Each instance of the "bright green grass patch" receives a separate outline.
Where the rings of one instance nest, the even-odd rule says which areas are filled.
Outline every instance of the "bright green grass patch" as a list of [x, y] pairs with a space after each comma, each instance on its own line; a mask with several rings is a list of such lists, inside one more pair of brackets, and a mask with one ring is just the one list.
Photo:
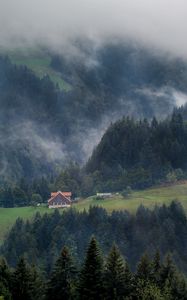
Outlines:
[[[96, 200], [95, 197], [90, 197], [79, 202], [73, 205], [74, 208], [80, 211], [84, 210], [88, 210], [91, 205], [93, 206], [95, 205], [100, 206], [104, 208], [110, 213], [114, 210], [127, 210], [133, 213], [135, 213], [137, 209], [141, 204], [148, 208], [153, 209], [155, 205], [160, 205], [164, 204], [169, 205], [172, 200], [176, 200], [180, 201], [184, 208], [187, 214], [187, 183], [181, 183], [181, 184], [165, 187], [161, 187], [148, 189], [143, 191], [138, 191], [132, 192], [131, 196], [125, 199], [119, 195], [114, 196], [113, 198], [101, 200]], [[18, 217], [25, 219], [32, 219], [36, 212], [40, 212], [41, 215], [45, 213], [50, 213], [55, 211], [46, 207], [22, 207], [20, 208], [0, 208], [0, 243], [2, 243], [5, 236], [8, 231], [14, 223]], [[61, 209], [60, 212], [64, 212], [64, 209]]]
[[38, 211], [41, 215], [47, 212], [51, 212], [52, 211], [47, 208], [49, 207], [17, 207], [15, 208], [0, 208], [0, 242], [1, 244], [5, 236], [8, 231], [12, 226], [15, 222], [18, 217], [19, 217], [25, 220], [28, 219], [32, 219], [32, 218]]
[[50, 65], [51, 61], [51, 58], [49, 54], [45, 49], [37, 48], [36, 49], [30, 48], [18, 48], [16, 49], [0, 49], [0, 54], [6, 55], [10, 58], [11, 62], [17, 65], [24, 65], [26, 66], [34, 72], [39, 78], [43, 78], [45, 75], [49, 75], [49, 76], [54, 83], [58, 85], [61, 90], [70, 91], [71, 87], [68, 83], [63, 80], [61, 73], [54, 70], [53, 69]]
[[166, 187], [153, 188], [141, 191], [132, 192], [131, 196], [127, 198], [123, 198], [122, 196], [118, 195], [114, 196], [113, 198], [100, 200], [96, 200], [95, 197], [91, 197], [86, 200], [82, 200], [74, 206], [79, 210], [88, 209], [90, 205], [97, 205], [105, 208], [108, 212], [112, 212], [112, 210], [127, 210], [133, 213], [135, 213], [137, 209], [141, 204], [148, 208], [153, 209], [155, 205], [160, 205], [164, 204], [169, 205], [171, 201], [176, 200], [180, 201], [184, 208], [187, 214], [187, 183], [183, 183], [183, 184]]

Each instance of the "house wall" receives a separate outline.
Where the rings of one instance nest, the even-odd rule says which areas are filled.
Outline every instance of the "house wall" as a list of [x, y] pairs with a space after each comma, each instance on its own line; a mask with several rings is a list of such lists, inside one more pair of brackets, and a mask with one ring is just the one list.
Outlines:
[[55, 204], [53, 205], [51, 205], [47, 206], [51, 209], [54, 208], [64, 208], [72, 206], [69, 204], [63, 204], [59, 205]]

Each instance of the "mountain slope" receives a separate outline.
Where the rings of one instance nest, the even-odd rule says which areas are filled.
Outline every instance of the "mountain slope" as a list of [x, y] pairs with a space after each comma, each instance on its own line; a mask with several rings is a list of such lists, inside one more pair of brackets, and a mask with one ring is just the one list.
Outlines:
[[[20, 180], [23, 176], [28, 180], [52, 173], [56, 173], [71, 160], [84, 164], [91, 154], [93, 149], [98, 142], [109, 125], [124, 115], [130, 115], [136, 118], [145, 117], [149, 119], [155, 115], [159, 118], [163, 118], [172, 111], [174, 106], [179, 102], [183, 102], [187, 87], [187, 66], [185, 62], [172, 58], [167, 58], [162, 54], [151, 54], [149, 51], [133, 45], [109, 44], [97, 49], [86, 43], [79, 43], [79, 50], [80, 55], [67, 56], [49, 51], [40, 50], [16, 53], [6, 52], [17, 65], [13, 65], [8, 59], [0, 58], [0, 103], [1, 107], [0, 118], [0, 150], [1, 154], [0, 163], [1, 167], [0, 182]], [[59, 89], [50, 79], [51, 71], [57, 72], [58, 76], [71, 86], [71, 89]], [[48, 75], [43, 77], [45, 70], [40, 74], [34, 68], [41, 68], [46, 60]], [[31, 67], [31, 71], [20, 63]]]
[[129, 185], [134, 188], [144, 188], [153, 184], [158, 183], [163, 180], [172, 180], [172, 175], [175, 179], [183, 176], [187, 169], [187, 127], [184, 123], [180, 114], [174, 113], [170, 119], [160, 122], [154, 119], [150, 125], [147, 120], [141, 121], [134, 121], [133, 119], [125, 118], [111, 125], [94, 151], [92, 156], [86, 166], [87, 173], [93, 174], [93, 177], [100, 179], [100, 189], [112, 189], [117, 191], [122, 189]]

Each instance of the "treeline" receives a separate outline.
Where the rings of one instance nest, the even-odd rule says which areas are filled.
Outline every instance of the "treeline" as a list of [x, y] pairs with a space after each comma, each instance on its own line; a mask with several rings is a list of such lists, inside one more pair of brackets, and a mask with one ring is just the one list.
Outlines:
[[93, 184], [95, 190], [104, 191], [119, 191], [124, 189], [128, 186], [137, 189], [149, 187], [154, 184], [158, 184], [164, 182], [174, 182], [180, 179], [186, 178], [187, 172], [187, 127], [180, 113], [174, 112], [171, 117], [163, 121], [158, 122], [155, 117], [150, 123], [145, 119], [140, 121], [136, 121], [127, 117], [111, 125], [94, 151], [86, 166], [86, 171], [91, 177]]
[[30, 205], [35, 206], [38, 204], [44, 203], [46, 204], [48, 199], [50, 198], [50, 189], [52, 192], [52, 184], [53, 180], [51, 178], [49, 179], [42, 177], [41, 179], [33, 180], [31, 180], [30, 184], [28, 181], [23, 179], [19, 182], [17, 184], [13, 184], [3, 185], [0, 189], [0, 207], [4, 207], [9, 208], [17, 206], [19, 207], [24, 206], [28, 206]]
[[50, 192], [60, 190], [71, 191], [74, 197], [84, 197], [92, 195], [98, 192], [121, 192], [129, 188], [134, 189], [144, 189], [156, 184], [167, 183], [174, 183], [179, 180], [187, 179], [187, 125], [178, 111], [174, 111], [171, 117], [159, 122], [155, 117], [150, 123], [147, 119], [136, 121], [130, 117], [125, 117], [110, 126], [85, 166], [81, 167], [76, 163], [70, 163], [57, 175], [49, 172], [47, 177], [36, 180], [31, 180], [23, 179], [12, 186], [4, 186], [0, 191], [0, 205], [8, 207], [34, 204], [42, 202], [46, 202], [50, 195]]
[[173, 258], [180, 270], [187, 274], [187, 219], [184, 211], [179, 202], [174, 202], [169, 206], [155, 207], [152, 211], [140, 205], [135, 215], [125, 211], [113, 211], [110, 215], [102, 207], [90, 207], [89, 211], [78, 212], [72, 209], [63, 212], [62, 214], [57, 210], [50, 214], [41, 215], [37, 213], [33, 220], [25, 222], [19, 218], [10, 231], [1, 247], [1, 253], [7, 260], [11, 266], [15, 266], [19, 257], [25, 255], [29, 263], [33, 263], [39, 266], [44, 270], [49, 272], [53, 266], [63, 245], [69, 247], [74, 256], [79, 263], [83, 260], [83, 254], [91, 235], [95, 236], [99, 242], [104, 254], [108, 252], [114, 241], [119, 248], [123, 256], [127, 258], [131, 267], [135, 266], [143, 253], [146, 252], [152, 255], [158, 248], [162, 258], [170, 251], [173, 256]]
[[58, 189], [71, 190], [75, 196], [87, 196], [101, 192], [116, 192], [123, 191], [129, 188], [136, 189], [143, 189], [156, 184], [167, 183], [174, 183], [180, 180], [187, 178], [187, 125], [179, 112], [175, 110], [170, 118], [160, 122], [154, 117], [150, 123], [147, 119], [137, 121], [129, 117], [125, 117], [110, 126], [104, 135], [101, 141], [84, 167], [80, 168], [78, 164], [69, 164], [55, 179], [53, 183], [54, 188]]
[[82, 263], [77, 264], [71, 254], [70, 250], [64, 246], [50, 274], [46, 279], [41, 276], [41, 270], [38, 271], [35, 266], [29, 266], [24, 258], [20, 258], [14, 270], [10, 269], [3, 258], [0, 263], [0, 293], [1, 299], [8, 300], [35, 300], [39, 299], [52, 300], [71, 300], [75, 299], [80, 300], [121, 300], [125, 299], [144, 300], [176, 300], [180, 299], [183, 300], [187, 299], [187, 285], [185, 279], [172, 262], [169, 254], [162, 263], [158, 250], [151, 259], [146, 254], [141, 258], [134, 273], [130, 269], [116, 245], [114, 244], [105, 258], [102, 254], [100, 248], [95, 238], [93, 236], [90, 241]]
[[[100, 133], [100, 127], [104, 119], [107, 126], [111, 121], [128, 114], [132, 115], [137, 119], [145, 117], [149, 119], [156, 115], [161, 119], [172, 112], [174, 104], [172, 91], [176, 89], [181, 92], [186, 93], [187, 82], [186, 75], [187, 66], [185, 62], [180, 60], [171, 60], [164, 56], [158, 56], [132, 44], [110, 43], [96, 50], [94, 46], [85, 41], [79, 44], [82, 60], [79, 56], [68, 59], [51, 54], [52, 58], [51, 66], [61, 72], [64, 79], [70, 83], [71, 89], [67, 91], [62, 91], [51, 81], [49, 75], [39, 79], [28, 67], [13, 65], [9, 59], [0, 57], [0, 104], [1, 108], [0, 115], [0, 183], [17, 183], [21, 178], [32, 179], [40, 178], [51, 172], [57, 174], [56, 170], [70, 160], [74, 160], [83, 163], [90, 154], [88, 150], [93, 142], [91, 135]], [[87, 188], [90, 177], [84, 181]], [[164, 92], [157, 94], [158, 89]]]

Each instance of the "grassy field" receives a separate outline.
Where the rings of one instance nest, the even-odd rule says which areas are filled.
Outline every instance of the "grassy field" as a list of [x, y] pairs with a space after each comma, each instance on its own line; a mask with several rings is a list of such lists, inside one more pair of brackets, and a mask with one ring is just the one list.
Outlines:
[[142, 191], [137, 191], [133, 192], [129, 197], [125, 198], [119, 195], [114, 196], [113, 198], [101, 200], [96, 200], [95, 197], [91, 197], [86, 200], [80, 201], [76, 206], [78, 210], [88, 209], [90, 205], [98, 205], [103, 207], [110, 212], [115, 209], [116, 210], [127, 210], [133, 213], [135, 213], [138, 207], [142, 204], [147, 207], [151, 209], [156, 205], [161, 205], [164, 203], [168, 206], [172, 200], [177, 200], [181, 202], [187, 214], [187, 182], [185, 183], [178, 184], [173, 186], [163, 187], [152, 188]]
[[34, 49], [30, 48], [21, 48], [16, 49], [0, 49], [0, 54], [4, 55], [8, 55], [13, 64], [20, 65], [25, 65], [30, 69], [40, 78], [44, 77], [45, 75], [49, 75], [51, 79], [55, 84], [58, 83], [60, 89], [63, 90], [67, 91], [71, 88], [69, 84], [64, 81], [61, 74], [53, 69], [50, 65], [51, 61], [51, 58], [48, 52], [44, 49], [39, 48]]
[[22, 207], [18, 208], [0, 208], [0, 245], [2, 242], [4, 237], [8, 231], [15, 222], [18, 217], [19, 217], [25, 220], [28, 219], [32, 219], [32, 217], [37, 213], [35, 212], [40, 212], [41, 215], [47, 212], [49, 212], [49, 209], [46, 207], [36, 207], [38, 208], [32, 207]]
[[[168, 206], [172, 200], [179, 200], [182, 204], [187, 214], [187, 181], [179, 184], [171, 186], [165, 187], [161, 187], [153, 188], [142, 191], [138, 191], [132, 192], [131, 196], [125, 199], [119, 195], [114, 196], [113, 198], [101, 200], [96, 200], [95, 197], [90, 197], [87, 199], [81, 200], [80, 202], [73, 205], [77, 210], [81, 211], [85, 209], [88, 210], [90, 205], [95, 205], [104, 207], [108, 212], [112, 212], [112, 210], [127, 210], [133, 213], [135, 213], [139, 205], [143, 204], [145, 206], [151, 209], [156, 205], [161, 205], [164, 203]], [[0, 243], [2, 243], [4, 237], [15, 221], [19, 217], [23, 218], [24, 220], [28, 219], [32, 219], [36, 212], [40, 212], [42, 214], [46, 213], [50, 213], [54, 210], [50, 210], [46, 207], [23, 207], [21, 208], [0, 208]], [[60, 211], [63, 212], [63, 210]]]

